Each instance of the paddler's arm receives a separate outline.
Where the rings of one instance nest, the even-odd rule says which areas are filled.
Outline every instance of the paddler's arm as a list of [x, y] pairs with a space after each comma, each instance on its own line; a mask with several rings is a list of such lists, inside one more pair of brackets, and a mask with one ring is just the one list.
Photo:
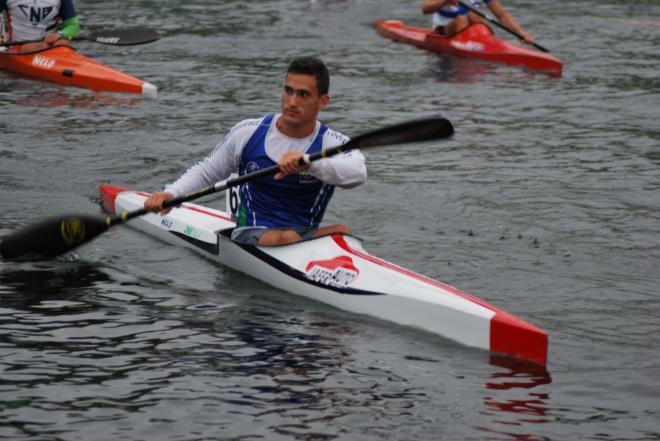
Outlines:
[[79, 21], [77, 17], [74, 17], [63, 21], [62, 25], [62, 29], [58, 32], [61, 36], [70, 40], [77, 36], [80, 30]]
[[456, 6], [459, 4], [459, 0], [423, 0], [422, 11], [425, 14], [431, 14], [436, 12], [440, 9], [445, 6]]
[[[3, 36], [3, 34], [5, 30], [4, 24], [3, 17], [0, 16], [0, 43], [4, 41]], [[0, 14], [1, 16], [3, 12], [6, 8], [6, 6], [7, 0], [0, 0]]]
[[[303, 152], [288, 152], [277, 162], [282, 172], [275, 174], [274, 179], [281, 179], [288, 174], [293, 174], [308, 170], [311, 175], [325, 183], [343, 188], [351, 188], [359, 185], [366, 181], [367, 173], [364, 156], [359, 150], [355, 149], [313, 162], [309, 165], [299, 166], [299, 160], [303, 156]], [[350, 139], [336, 130], [328, 129], [323, 136], [322, 149], [326, 150], [347, 143]]]
[[299, 173], [308, 170], [316, 178], [328, 184], [337, 186], [343, 188], [353, 188], [365, 182], [367, 177], [367, 171], [364, 157], [359, 150], [351, 150], [331, 157], [315, 161], [310, 165], [299, 166], [299, 162], [304, 153], [300, 152], [289, 152], [283, 155], [278, 164], [282, 171], [277, 173], [273, 178], [277, 180], [284, 178], [286, 175]]
[[165, 214], [171, 209], [162, 210], [162, 204], [167, 200], [207, 187], [228, 176], [237, 169], [243, 147], [258, 125], [261, 119], [245, 120], [233, 127], [220, 143], [203, 159], [192, 166], [174, 182], [166, 185], [163, 191], [153, 194], [145, 201], [144, 208], [150, 211]]
[[357, 149], [335, 155], [329, 158], [319, 160], [312, 163], [309, 170], [312, 175], [323, 182], [343, 188], [347, 189], [359, 186], [365, 182], [367, 178], [367, 170], [364, 155]]
[[191, 192], [210, 186], [223, 179], [229, 176], [236, 167], [233, 166], [233, 158], [228, 149], [220, 148], [215, 150], [205, 158], [192, 166], [174, 182], [166, 185], [164, 191], [169, 193], [175, 197], [179, 197]]
[[[348, 189], [358, 186], [365, 182], [367, 178], [367, 170], [364, 156], [359, 149], [355, 149], [313, 162], [310, 166], [309, 171], [314, 177], [328, 184]], [[325, 150], [347, 143], [350, 138], [329, 128], [324, 134], [322, 149]]]
[[59, 16], [62, 21], [61, 29], [57, 33], [47, 34], [45, 38], [45, 42], [51, 45], [61, 39], [71, 40], [79, 34], [80, 26], [75, 6], [72, 0], [63, 0], [60, 7]]
[[499, 0], [493, 0], [487, 4], [487, 6], [500, 22], [503, 25], [523, 36], [523, 41], [528, 44], [532, 44], [535, 41], [533, 36], [525, 31], [509, 13], [504, 7]]
[[62, 29], [56, 33], [47, 34], [44, 40], [47, 44], [51, 45], [58, 41], [62, 39], [71, 40], [78, 35], [79, 31], [79, 22], [76, 16], [63, 22]]

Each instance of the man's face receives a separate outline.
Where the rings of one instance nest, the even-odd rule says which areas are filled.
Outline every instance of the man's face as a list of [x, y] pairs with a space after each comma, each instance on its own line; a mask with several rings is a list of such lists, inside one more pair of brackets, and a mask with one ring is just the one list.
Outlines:
[[288, 73], [286, 76], [282, 93], [282, 117], [287, 124], [297, 126], [314, 123], [320, 110], [327, 105], [329, 99], [329, 95], [319, 95], [317, 88], [317, 82], [315, 76], [306, 74]]

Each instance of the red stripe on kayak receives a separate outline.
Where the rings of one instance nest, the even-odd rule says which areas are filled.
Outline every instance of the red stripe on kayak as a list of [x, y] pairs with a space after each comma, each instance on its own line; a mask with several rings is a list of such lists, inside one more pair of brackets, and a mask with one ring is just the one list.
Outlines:
[[392, 263], [354, 249], [348, 245], [343, 235], [332, 235], [332, 237], [337, 244], [344, 250], [364, 259], [389, 269], [393, 270], [410, 277], [427, 283], [460, 296], [491, 310], [497, 312], [496, 308], [482, 300], [476, 297], [470, 295], [456, 288], [433, 279], [411, 271], [405, 268], [396, 265]]
[[227, 221], [233, 222], [233, 221], [230, 217], [207, 211], [203, 209], [197, 207], [184, 204], [182, 207], [192, 211], [194, 211]]
[[490, 323], [490, 350], [494, 352], [510, 354], [537, 364], [545, 365], [547, 359], [548, 337], [544, 331], [505, 311], [493, 306], [478, 298], [438, 281], [411, 271], [371, 255], [353, 249], [346, 241], [343, 235], [331, 235], [336, 244], [346, 251], [380, 266], [390, 269], [415, 279], [452, 293], [495, 312]]

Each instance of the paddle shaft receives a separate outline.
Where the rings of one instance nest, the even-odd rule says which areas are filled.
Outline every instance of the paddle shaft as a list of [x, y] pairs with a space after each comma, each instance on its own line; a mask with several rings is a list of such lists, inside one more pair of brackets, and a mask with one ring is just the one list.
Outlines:
[[[135, 45], [148, 43], [159, 39], [159, 35], [153, 29], [145, 28], [136, 28], [132, 29], [127, 29], [111, 30], [92, 32], [88, 34], [81, 34], [73, 38], [73, 40], [80, 40], [89, 41], [101, 44], [114, 45]], [[39, 40], [11, 41], [7, 42], [0, 42], [0, 46], [12, 46], [30, 43], [37, 43], [45, 41], [41, 39]]]
[[[453, 127], [449, 121], [443, 118], [429, 118], [406, 122], [359, 135], [342, 145], [333, 147], [310, 155], [303, 156], [298, 162], [301, 167], [317, 160], [331, 157], [343, 152], [358, 148], [363, 149], [373, 147], [406, 142], [424, 141], [451, 136], [453, 132]], [[234, 187], [255, 179], [276, 174], [280, 170], [278, 164], [225, 181], [220, 181], [213, 185], [164, 202], [163, 208], [174, 207], [189, 201]], [[124, 212], [106, 219], [108, 227], [130, 220], [148, 213], [145, 208], [129, 212]]]
[[[523, 36], [517, 32], [504, 25], [498, 21], [481, 12], [481, 11], [462, 1], [460, 2], [465, 8], [474, 13], [485, 19], [491, 23], [497, 26], [513, 35], [522, 40], [524, 40]], [[549, 53], [550, 51], [546, 48], [534, 42], [530, 44], [542, 51]]]

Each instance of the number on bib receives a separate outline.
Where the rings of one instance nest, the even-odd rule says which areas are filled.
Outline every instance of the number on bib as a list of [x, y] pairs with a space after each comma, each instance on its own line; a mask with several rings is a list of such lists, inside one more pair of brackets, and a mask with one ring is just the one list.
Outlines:
[[[236, 221], [238, 213], [238, 209], [240, 204], [240, 196], [239, 191], [240, 187], [238, 186], [227, 188], [226, 193], [226, 212], [231, 216], [232, 220]], [[235, 174], [231, 174], [228, 180], [236, 178], [239, 175]]]

